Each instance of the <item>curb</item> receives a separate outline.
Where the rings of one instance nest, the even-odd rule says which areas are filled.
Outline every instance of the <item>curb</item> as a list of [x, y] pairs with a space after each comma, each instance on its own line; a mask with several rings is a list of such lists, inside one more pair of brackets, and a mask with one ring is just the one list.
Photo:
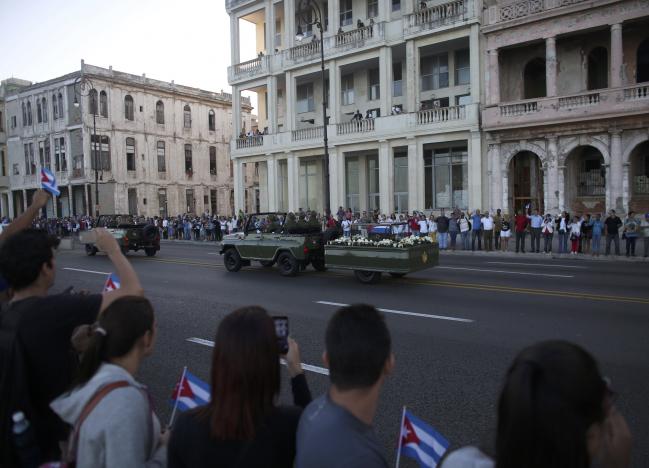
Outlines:
[[590, 254], [580, 254], [576, 255], [551, 253], [552, 254], [540, 253], [533, 253], [529, 252], [520, 254], [512, 251], [505, 252], [499, 251], [474, 251], [458, 250], [454, 251], [448, 250], [440, 250], [440, 255], [445, 256], [474, 256], [494, 258], [522, 258], [545, 259], [570, 259], [582, 261], [611, 262], [649, 263], [649, 257], [644, 257], [636, 255], [635, 257], [627, 257], [624, 255], [614, 256], [606, 256], [602, 254], [598, 257], [594, 257]]

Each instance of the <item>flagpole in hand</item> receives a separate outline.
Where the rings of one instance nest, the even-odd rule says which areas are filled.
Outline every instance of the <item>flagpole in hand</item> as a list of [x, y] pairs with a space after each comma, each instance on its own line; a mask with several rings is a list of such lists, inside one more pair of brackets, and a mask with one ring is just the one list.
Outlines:
[[398, 449], [396, 459], [396, 464], [395, 468], [399, 468], [402, 444], [403, 436], [403, 429], [405, 417], [406, 408], [407, 407], [403, 406], [402, 416], [399, 431], [399, 436]]
[[175, 401], [170, 420], [168, 427], [171, 428], [173, 424], [177, 410], [179, 402], [180, 394], [181, 394], [187, 370], [187, 366], [184, 366], [183, 371], [178, 387], [175, 397]]

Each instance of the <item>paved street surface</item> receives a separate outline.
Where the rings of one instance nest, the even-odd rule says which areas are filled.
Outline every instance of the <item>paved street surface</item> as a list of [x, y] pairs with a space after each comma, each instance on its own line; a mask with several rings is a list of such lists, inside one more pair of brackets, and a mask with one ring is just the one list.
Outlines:
[[[146, 258], [142, 252], [128, 255], [156, 309], [159, 335], [155, 355], [146, 363], [139, 378], [150, 387], [163, 422], [171, 415], [168, 400], [184, 365], [201, 378], [208, 380], [211, 352], [210, 345], [221, 317], [241, 305], [259, 304], [274, 314], [289, 315], [291, 334], [301, 345], [302, 361], [313, 366], [306, 374], [314, 396], [324, 392], [328, 382], [321, 361], [326, 323], [339, 304], [368, 302], [384, 310], [394, 343], [397, 367], [384, 390], [375, 426], [393, 462], [403, 404], [444, 434], [455, 448], [468, 443], [491, 446], [494, 432], [497, 397], [507, 367], [520, 348], [540, 340], [561, 338], [577, 342], [593, 353], [619, 394], [618, 405], [629, 422], [634, 438], [634, 467], [646, 466], [649, 455], [649, 276], [649, 263], [610, 262], [523, 256], [517, 257], [442, 255], [440, 267], [397, 280], [387, 277], [378, 285], [360, 285], [351, 273], [338, 271], [319, 273], [310, 268], [297, 278], [282, 278], [276, 270], [254, 265], [232, 275], [223, 268], [222, 259], [214, 245], [165, 244], [156, 258]], [[70, 285], [99, 292], [111, 267], [106, 256], [86, 257], [81, 250], [59, 252], [57, 257], [58, 275], [56, 289], [61, 290]], [[288, 376], [284, 378], [281, 400], [289, 403]]]

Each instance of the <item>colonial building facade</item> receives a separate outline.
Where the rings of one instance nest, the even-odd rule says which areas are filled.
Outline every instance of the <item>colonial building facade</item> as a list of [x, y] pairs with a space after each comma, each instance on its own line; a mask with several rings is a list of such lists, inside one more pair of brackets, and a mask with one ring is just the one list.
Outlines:
[[[233, 168], [230, 162], [229, 143], [232, 137], [232, 95], [225, 93], [215, 93], [129, 74], [85, 64], [82, 60], [81, 70], [65, 76], [19, 89], [5, 96], [4, 121], [7, 125], [7, 154], [9, 183], [1, 187], [4, 214], [12, 217], [24, 210], [40, 183], [40, 168], [45, 167], [55, 173], [62, 194], [47, 208], [48, 216], [93, 214], [98, 200], [100, 213], [125, 213], [153, 216], [199, 213], [230, 214], [233, 210]], [[250, 120], [250, 102], [238, 100], [243, 121]], [[88, 77], [94, 88], [82, 89], [78, 81]], [[95, 199], [95, 167], [98, 175], [99, 200]]]
[[[244, 128], [236, 103], [242, 90], [255, 91], [259, 97], [259, 127], [266, 134], [232, 140], [231, 152], [235, 167], [235, 206], [248, 208], [242, 175], [249, 164], [257, 165], [262, 210], [287, 210], [350, 207], [356, 211], [379, 209], [384, 212], [480, 206], [483, 196], [483, 153], [479, 123], [481, 86], [479, 34], [481, 3], [477, 0], [421, 3], [410, 0], [315, 0], [324, 27], [325, 77], [320, 72], [320, 31], [311, 23], [317, 19], [318, 11], [300, 13], [297, 0], [226, 0], [226, 9], [231, 18], [232, 64], [228, 71], [235, 104], [234, 129], [237, 136]], [[239, 22], [248, 21], [256, 25], [257, 41], [254, 60], [241, 61]], [[329, 140], [328, 157], [324, 158], [323, 137], [325, 125]], [[323, 86], [325, 90], [326, 120], [322, 112]], [[325, 184], [329, 184], [329, 202], [324, 201]], [[358, 112], [364, 119], [352, 118]], [[298, 42], [298, 31], [305, 37]]]
[[649, 212], [649, 2], [645, 0], [604, 1], [588, 2], [577, 0], [525, 0], [512, 2], [496, 2], [485, 9], [482, 29], [487, 67], [486, 97], [482, 123], [486, 136], [487, 156], [485, 178], [489, 182], [490, 208], [518, 209], [528, 204], [555, 213], [561, 210], [572, 212], [601, 212], [610, 208], [624, 213], [630, 210]]

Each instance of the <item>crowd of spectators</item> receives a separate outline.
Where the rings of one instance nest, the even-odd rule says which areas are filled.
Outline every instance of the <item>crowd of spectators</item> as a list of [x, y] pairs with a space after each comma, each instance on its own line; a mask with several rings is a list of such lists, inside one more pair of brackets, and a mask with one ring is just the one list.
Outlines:
[[[373, 429], [382, 387], [396, 367], [390, 331], [382, 314], [370, 304], [341, 307], [330, 319], [325, 332], [323, 360], [329, 371], [330, 389], [313, 400], [301, 364], [298, 342], [290, 338], [287, 359], [294, 405], [278, 405], [281, 378], [279, 349], [272, 319], [262, 307], [245, 307], [228, 314], [218, 325], [210, 370], [211, 400], [207, 405], [182, 414], [172, 429], [162, 426], [150, 402], [147, 387], [136, 379], [138, 368], [155, 349], [157, 320], [137, 275], [109, 232], [98, 227], [96, 246], [107, 254], [121, 280], [121, 288], [100, 294], [49, 294], [56, 277], [56, 238], [44, 230], [30, 228], [31, 219], [47, 201], [47, 194], [37, 193], [33, 207], [0, 236], [0, 273], [7, 282], [7, 295], [0, 320], [2, 345], [12, 336], [16, 355], [3, 354], [1, 382], [11, 382], [11, 393], [0, 398], [0, 412], [3, 443], [0, 450], [3, 466], [37, 466], [41, 462], [63, 459], [80, 467], [226, 467], [369, 468], [389, 466], [385, 448], [380, 444]], [[440, 462], [443, 468], [485, 467], [624, 468], [630, 465], [631, 435], [625, 420], [615, 407], [613, 393], [593, 357], [584, 349], [570, 342], [552, 341], [532, 345], [520, 351], [506, 374], [499, 399], [494, 448], [464, 447], [450, 453]], [[14, 411], [22, 410], [36, 431], [32, 447], [17, 443], [6, 430]]]

